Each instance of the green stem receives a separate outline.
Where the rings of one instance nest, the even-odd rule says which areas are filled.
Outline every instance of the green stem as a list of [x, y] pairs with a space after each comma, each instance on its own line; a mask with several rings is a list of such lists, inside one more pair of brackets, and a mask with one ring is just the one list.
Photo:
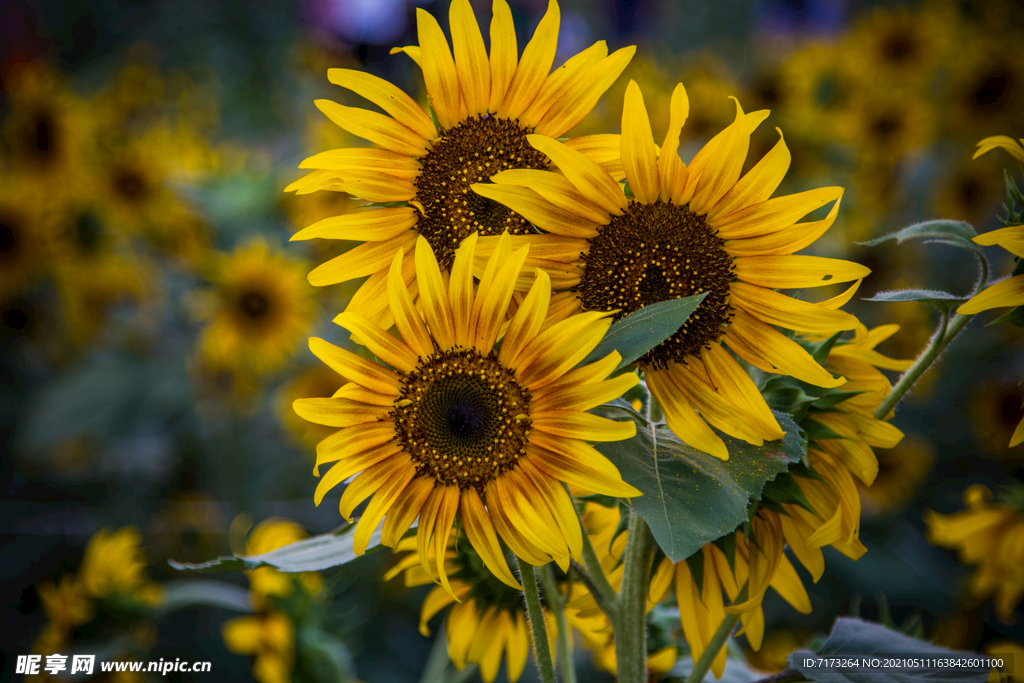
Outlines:
[[[723, 621], [712, 637], [699, 659], [695, 662], [693, 670], [685, 683], [702, 683], [713, 662], [732, 633], [736, 625], [740, 621], [740, 616], [727, 613]], [[746, 601], [748, 588], [745, 584], [732, 604], [736, 604]]]
[[928, 346], [899, 380], [892, 390], [875, 410], [873, 415], [878, 419], [884, 419], [935, 361], [963, 329], [973, 316], [956, 314], [950, 320], [950, 311], [944, 309], [939, 328], [933, 336]]
[[549, 645], [546, 626], [543, 615], [535, 570], [533, 566], [516, 557], [520, 574], [520, 580], [524, 589], [523, 593], [532, 632], [535, 658], [542, 683], [557, 683]]
[[563, 602], [557, 586], [551, 565], [550, 564], [541, 569], [540, 578], [546, 602], [549, 608], [554, 614], [558, 630], [557, 637], [557, 658], [564, 683], [576, 683], [576, 678], [571, 641], [571, 633], [568, 626]]
[[623, 572], [618, 623], [613, 623], [615, 634], [615, 646], [618, 672], [617, 681], [621, 683], [645, 683], [647, 679], [646, 664], [647, 653], [646, 632], [646, 611], [651, 553], [653, 541], [649, 527], [640, 515], [630, 509], [627, 543], [623, 556]]

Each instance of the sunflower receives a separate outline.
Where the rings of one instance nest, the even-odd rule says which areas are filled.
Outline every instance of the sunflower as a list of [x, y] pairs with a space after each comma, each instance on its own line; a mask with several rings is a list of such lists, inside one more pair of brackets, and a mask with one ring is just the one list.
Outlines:
[[1011, 623], [1017, 606], [1024, 595], [1024, 515], [1018, 510], [1008, 505], [991, 501], [991, 493], [984, 486], [974, 485], [964, 490], [963, 499], [968, 508], [949, 516], [926, 510], [925, 519], [929, 532], [929, 541], [936, 546], [958, 549], [962, 564], [979, 566], [970, 580], [968, 590], [972, 597], [985, 601], [994, 595], [997, 614], [1003, 623]]
[[[424, 637], [431, 635], [428, 623], [437, 613], [451, 605], [445, 618], [445, 635], [449, 657], [458, 670], [462, 671], [467, 663], [478, 664], [483, 681], [490, 683], [496, 678], [504, 654], [508, 681], [517, 681], [523, 672], [532, 643], [532, 636], [520, 591], [512, 588], [495, 577], [483, 564], [480, 557], [465, 543], [458, 543], [454, 532], [446, 547], [443, 560], [444, 569], [450, 576], [451, 593], [436, 585], [424, 599], [421, 611], [419, 630]], [[397, 544], [396, 552], [406, 553], [384, 577], [385, 582], [401, 574], [407, 587], [413, 587], [435, 583], [437, 575], [424, 570], [417, 552], [417, 539], [408, 537]], [[546, 610], [544, 615], [550, 641], [557, 636], [556, 625]], [[432, 551], [428, 551], [433, 565], [437, 565]], [[552, 641], [551, 651], [556, 650]]]
[[[408, 255], [420, 234], [427, 239], [443, 270], [451, 270], [456, 247], [473, 231], [495, 236], [505, 231], [517, 234], [533, 231], [525, 219], [509, 210], [472, 193], [469, 185], [486, 180], [497, 171], [513, 168], [547, 168], [546, 158], [527, 143], [526, 136], [535, 132], [559, 138], [582, 121], [629, 62], [636, 48], [623, 48], [609, 55], [604, 41], [597, 42], [549, 74], [555, 55], [560, 16], [557, 3], [553, 0], [519, 59], [512, 16], [506, 0], [494, 0], [489, 56], [469, 0], [453, 0], [449, 11], [455, 56], [433, 15], [417, 9], [418, 45], [396, 48], [419, 63], [437, 125], [408, 94], [378, 77], [348, 69], [330, 69], [328, 79], [381, 107], [388, 115], [320, 100], [316, 104], [333, 122], [376, 146], [327, 151], [304, 161], [302, 167], [316, 170], [287, 188], [302, 193], [325, 189], [344, 192], [370, 202], [400, 205], [325, 219], [294, 235], [292, 239], [326, 238], [356, 240], [363, 244], [311, 271], [310, 283], [319, 286], [370, 276], [346, 309], [390, 326], [386, 311], [387, 270], [396, 249]], [[607, 147], [607, 135], [578, 140], [576, 145]], [[402, 276], [407, 286], [413, 279], [412, 259], [408, 259]]]
[[77, 577], [87, 595], [93, 598], [105, 598], [113, 596], [130, 596], [137, 600], [152, 604], [162, 600], [162, 586], [147, 580], [145, 573], [146, 560], [141, 545], [141, 534], [133, 527], [125, 527], [116, 531], [101, 529], [92, 537], [87, 545]]
[[[737, 102], [735, 122], [710, 141], [686, 167], [677, 156], [679, 133], [688, 112], [686, 90], [678, 84], [672, 98], [671, 125], [658, 157], [639, 87], [631, 82], [625, 98], [620, 153], [631, 195], [593, 160], [548, 136], [529, 135], [530, 143], [550, 157], [561, 173], [530, 170], [505, 171], [494, 176], [494, 184], [474, 184], [476, 193], [514, 208], [550, 234], [512, 237], [513, 245], [530, 244], [532, 251], [526, 263], [546, 270], [554, 288], [575, 291], [575, 305], [582, 310], [614, 312], [616, 318], [652, 303], [705, 293], [705, 300], [675, 334], [638, 361], [650, 389], [664, 409], [669, 426], [685, 443], [725, 460], [729, 457], [724, 443], [706, 423], [755, 445], [784, 435], [751, 379], [720, 341], [748, 363], [766, 372], [788, 374], [820, 387], [837, 387], [846, 380], [833, 378], [797, 344], [772, 326], [777, 325], [800, 331], [827, 333], [855, 328], [857, 319], [843, 312], [789, 298], [773, 289], [822, 286], [863, 278], [870, 270], [852, 262], [790, 254], [810, 244], [833, 224], [843, 190], [832, 186], [769, 200], [789, 166], [789, 154], [783, 140], [740, 180], [751, 131], [766, 117], [766, 111], [745, 115]], [[826, 219], [796, 224], [802, 216], [833, 202]], [[478, 259], [494, 250], [494, 238], [481, 238]]]
[[1024, 58], [1016, 47], [1016, 40], [994, 41], [989, 33], [967, 42], [953, 62], [945, 101], [939, 109], [944, 115], [947, 128], [957, 135], [985, 134], [1019, 124], [1019, 113], [1024, 107]]
[[828, 42], [810, 42], [801, 46], [785, 59], [779, 70], [779, 87], [787, 93], [787, 130], [805, 140], [821, 143], [830, 142], [849, 118], [849, 104], [858, 94], [862, 86], [852, 65], [843, 58], [839, 46]]
[[219, 261], [215, 277], [216, 291], [206, 312], [210, 318], [198, 341], [201, 354], [207, 363], [259, 372], [270, 371], [282, 365], [290, 356], [308, 329], [311, 321], [313, 305], [305, 286], [302, 265], [288, 260], [271, 250], [266, 241], [256, 240], [247, 246], [236, 248], [235, 252]]
[[933, 78], [952, 40], [952, 33], [943, 23], [940, 14], [924, 10], [914, 11], [904, 7], [896, 9], [880, 9], [860, 19], [847, 36], [841, 49], [844, 55], [869, 87], [878, 88], [883, 83], [924, 89]]
[[55, 213], [44, 200], [43, 190], [39, 184], [26, 180], [23, 175], [5, 174], [0, 181], [5, 190], [0, 199], [0, 300], [16, 296], [42, 272], [46, 263], [47, 249], [52, 238]]
[[[624, 482], [616, 468], [585, 441], [617, 441], [635, 435], [635, 423], [611, 421], [585, 412], [638, 384], [633, 373], [602, 381], [618, 365], [618, 353], [584, 367], [573, 369], [598, 344], [611, 322], [606, 313], [584, 313], [545, 327], [550, 295], [550, 280], [541, 273], [505, 329], [506, 313], [529, 248], [511, 252], [509, 236], [501, 237], [475, 288], [472, 268], [477, 239], [474, 233], [459, 247], [449, 279], [444, 278], [427, 239], [419, 237], [415, 253], [415, 273], [421, 299], [418, 311], [402, 278], [404, 254], [395, 253], [388, 276], [389, 303], [401, 340], [354, 312], [345, 312], [335, 319], [391, 367], [373, 363], [320, 339], [310, 339], [310, 349], [348, 381], [332, 398], [296, 400], [295, 412], [311, 422], [342, 428], [317, 446], [316, 474], [322, 464], [335, 463], [323, 476], [314, 496], [318, 505], [329, 490], [357, 473], [340, 498], [340, 513], [347, 519], [363, 500], [373, 497], [354, 531], [355, 553], [363, 554], [373, 531], [386, 515], [381, 542], [393, 548], [418, 516], [417, 551], [425, 566], [432, 541], [438, 563], [459, 510], [467, 539], [497, 578], [518, 587], [499, 548], [499, 535], [519, 558], [538, 567], [554, 559], [565, 569], [570, 557], [580, 558], [582, 538], [575, 510], [560, 481], [606, 495], [633, 497], [641, 493]], [[442, 585], [452, 594], [444, 568], [437, 566]], [[493, 347], [504, 328], [500, 352]]]

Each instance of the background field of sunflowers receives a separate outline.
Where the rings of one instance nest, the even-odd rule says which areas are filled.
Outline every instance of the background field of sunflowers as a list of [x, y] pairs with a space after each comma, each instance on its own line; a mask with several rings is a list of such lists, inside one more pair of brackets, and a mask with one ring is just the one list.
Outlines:
[[[723, 529], [680, 562], [666, 549], [653, 554], [646, 655], [651, 679], [683, 680], [724, 615], [721, 598], [746, 605], [725, 676], [748, 682], [784, 670], [789, 653], [821, 643], [838, 616], [860, 616], [950, 649], [1016, 652], [1024, 674], [1024, 386], [1024, 308], [976, 317], [888, 418], [847, 418], [876, 409], [857, 391], [886, 391], [928, 344], [941, 318], [969, 298], [978, 264], [954, 237], [872, 243], [910, 224], [935, 219], [969, 222], [987, 251], [992, 279], [1022, 276], [1021, 200], [1007, 188], [1024, 183], [1024, 7], [1014, 0], [645, 2], [564, 0], [553, 23], [547, 1], [509, 0], [506, 21], [521, 54], [532, 36], [551, 34], [553, 64], [576, 60], [577, 76], [532, 90], [509, 71], [497, 100], [499, 66], [492, 49], [488, 86], [461, 84], [462, 99], [442, 100], [444, 68], [430, 65], [431, 41], [460, 32], [451, 73], [468, 79], [472, 42], [447, 1], [321, 0], [211, 3], [12, 0], [0, 7], [0, 427], [3, 437], [3, 680], [14, 680], [17, 655], [92, 652], [120, 661], [210, 660], [213, 673], [175, 674], [184, 680], [347, 681], [538, 680], [515, 565], [505, 568], [495, 532], [518, 556], [567, 567], [577, 545], [594, 543], [601, 579], [620, 589], [627, 523], [608, 497], [634, 495], [630, 476], [569, 480], [531, 463], [499, 494], [436, 461], [415, 463], [402, 487], [426, 471], [462, 491], [452, 502], [413, 484], [402, 490], [437, 518], [438, 533], [420, 543], [386, 520], [394, 546], [328, 570], [282, 573], [267, 567], [203, 577], [168, 564], [265, 553], [340, 525], [333, 487], [365, 468], [334, 470], [316, 446], [352, 424], [324, 417], [326, 397], [348, 398], [366, 412], [389, 395], [405, 410], [414, 382], [393, 391], [381, 369], [342, 396], [338, 369], [385, 356], [368, 334], [395, 325], [410, 342], [395, 302], [430, 301], [427, 282], [455, 300], [461, 275], [481, 281], [473, 316], [449, 309], [451, 333], [493, 339], [543, 318], [522, 287], [500, 306], [497, 293], [520, 275], [501, 270], [537, 224], [550, 251], [517, 257], [548, 273], [551, 325], [573, 313], [574, 268], [605, 258], [577, 247], [627, 203], [655, 207], [670, 194], [705, 210], [717, 236], [744, 228], [727, 217], [755, 202], [656, 160], [674, 145], [687, 161], [715, 136], [758, 117], [735, 174], [755, 172], [757, 160], [789, 157], [774, 194], [809, 198], [800, 217], [825, 227], [793, 250], [849, 263], [825, 294], [798, 292], [821, 307], [795, 340], [828, 371], [848, 377], [843, 415], [799, 403], [807, 384], [772, 381], [744, 342], [759, 327], [730, 317], [736, 345], [684, 348], [700, 362], [645, 376], [681, 443], [711, 454], [777, 438], [772, 413], [712, 417], [720, 404], [697, 391], [744, 364], [768, 400], [832, 447], [811, 451], [814, 477], [779, 473], [770, 497], [737, 536]], [[529, 126], [534, 166], [501, 161], [505, 177], [464, 177], [472, 203], [424, 192], [418, 160], [444, 130], [510, 110]], [[552, 652], [573, 640], [578, 680], [611, 680], [618, 664], [608, 619], [584, 584], [550, 570], [537, 572], [546, 595], [566, 593], [564, 613], [547, 616]], [[519, 366], [537, 403], [567, 401], [562, 376], [595, 386], [616, 369], [579, 381], [569, 342], [598, 343], [600, 315], [545, 339], [558, 370], [544, 366], [538, 329], [523, 333]], [[573, 485], [585, 528], [528, 538], [480, 504], [531, 491], [558, 506], [559, 481]], [[369, 156], [321, 153], [374, 146], [349, 131], [370, 87], [358, 74], [374, 74], [430, 111], [382, 107], [409, 135]], [[425, 200], [461, 207], [451, 221], [509, 214], [510, 244], [492, 232], [458, 253], [468, 228], [442, 250]], [[738, 267], [719, 293], [741, 303], [777, 287], [804, 288], [752, 266]], [[599, 169], [613, 189], [626, 176], [631, 191], [609, 203], [594, 179], [546, 182], [547, 154], [561, 168]], [[386, 236], [330, 222], [370, 202], [391, 219]], [[639, 141], [614, 164], [603, 147], [553, 141], [621, 132]], [[954, 292], [955, 302], [864, 301], [879, 293], [910, 289]], [[836, 538], [797, 549], [817, 529], [803, 503], [835, 512]], [[627, 394], [618, 416], [652, 417], [647, 395]], [[491, 2], [471, 2], [487, 43], [495, 45]], [[448, 544], [441, 512], [458, 505], [460, 542]], [[772, 574], [757, 568], [764, 538], [780, 543]], [[347, 307], [374, 324], [338, 319], [364, 343], [351, 342], [332, 321]], [[827, 326], [850, 331], [846, 345], [820, 347]], [[483, 353], [444, 360], [496, 372]], [[586, 442], [632, 437], [604, 424]], [[677, 400], [705, 416], [684, 427]], [[766, 581], [756, 600], [743, 592], [740, 574], [753, 585]], [[735, 263], [767, 258], [760, 242]], [[877, 459], [877, 474], [842, 464], [867, 460]], [[394, 131], [375, 119], [368, 140]], [[341, 509], [349, 514], [364, 500], [352, 492]], [[398, 486], [387, 469], [372, 488]], [[618, 376], [615, 396], [637, 383]], [[522, 201], [545, 187], [544, 205]], [[426, 321], [436, 342], [442, 315]], [[503, 435], [522, 434], [514, 414]], [[828, 498], [845, 485], [845, 503]]]

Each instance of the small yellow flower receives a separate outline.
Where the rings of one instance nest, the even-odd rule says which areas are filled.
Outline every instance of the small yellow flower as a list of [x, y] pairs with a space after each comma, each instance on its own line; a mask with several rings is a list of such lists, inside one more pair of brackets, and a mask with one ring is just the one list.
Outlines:
[[970, 579], [968, 591], [974, 597], [982, 601], [994, 597], [998, 617], [1005, 623], [1011, 623], [1016, 608], [1024, 595], [1024, 514], [1008, 505], [991, 502], [991, 493], [984, 486], [974, 485], [965, 490], [963, 496], [967, 509], [950, 515], [927, 511], [924, 516], [929, 530], [929, 541], [938, 546], [957, 549], [962, 563], [966, 565], [978, 565], [977, 569]]
[[253, 677], [260, 683], [290, 683], [295, 660], [295, 627], [290, 617], [284, 613], [273, 611], [262, 615], [236, 617], [224, 623], [221, 630], [224, 643], [230, 651], [242, 655], [254, 656]]
[[[307, 593], [314, 595], [322, 591], [323, 583], [321, 575], [316, 572], [304, 572], [298, 575], [283, 573], [271, 567], [262, 567], [258, 569], [246, 572], [249, 578], [251, 596], [257, 607], [263, 604], [267, 596], [286, 597], [293, 593], [297, 578]], [[246, 555], [260, 555], [304, 539], [308, 536], [304, 528], [297, 523], [283, 518], [270, 518], [257, 525], [249, 535], [245, 551]]]
[[162, 597], [162, 590], [159, 585], [149, 582], [145, 575], [146, 560], [141, 546], [142, 536], [135, 527], [125, 527], [113, 532], [103, 529], [97, 532], [89, 541], [77, 576], [86, 594], [94, 598], [104, 598], [114, 596], [129, 596], [151, 603], [158, 602]]
[[64, 575], [58, 583], [46, 582], [39, 585], [37, 590], [46, 618], [54, 625], [64, 630], [86, 623], [93, 615], [92, 605], [81, 583], [73, 575]]

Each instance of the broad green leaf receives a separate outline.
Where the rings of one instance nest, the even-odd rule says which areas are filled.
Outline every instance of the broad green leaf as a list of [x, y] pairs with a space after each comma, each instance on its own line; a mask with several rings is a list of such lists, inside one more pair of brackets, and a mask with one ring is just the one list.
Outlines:
[[613, 351], [618, 351], [622, 358], [618, 368], [622, 368], [634, 362], [670, 337], [682, 326], [707, 294], [703, 293], [694, 296], [655, 303], [643, 307], [625, 316], [612, 324], [600, 343], [579, 365], [584, 365], [602, 359]]
[[[264, 567], [270, 567], [289, 573], [323, 570], [348, 563], [356, 558], [353, 546], [354, 523], [336, 532], [310, 537], [263, 554], [247, 556], [224, 556], [206, 563], [190, 564], [169, 561], [172, 567], [181, 571], [211, 572], [234, 571]], [[380, 547], [381, 530], [377, 529], [370, 537], [367, 553]]]
[[981, 248], [971, 240], [978, 235], [971, 225], [963, 221], [943, 220], [934, 220], [911, 225], [882, 237], [876, 239], [858, 243], [862, 246], [876, 246], [889, 240], [895, 239], [899, 245], [908, 240], [922, 239], [930, 243], [934, 242], [947, 244], [981, 254]]
[[890, 303], [919, 301], [931, 304], [943, 310], [948, 310], [958, 307], [967, 301], [971, 297], [965, 297], [938, 290], [909, 289], [880, 292], [869, 298], [864, 299], [865, 301]]
[[855, 618], [841, 617], [836, 620], [829, 638], [817, 654], [806, 651], [797, 651], [789, 656], [789, 665], [808, 679], [820, 683], [948, 683], [970, 681], [981, 683], [988, 680], [989, 670], [971, 669], [949, 666], [938, 668], [867, 669], [849, 669], [825, 668], [822, 658], [865, 657], [883, 659], [887, 656], [918, 658], [970, 659], [980, 656], [972, 653], [950, 650], [908, 636], [880, 625]]
[[783, 439], [756, 447], [721, 433], [730, 455], [729, 461], [725, 462], [685, 445], [663, 425], [651, 430], [638, 423], [636, 436], [626, 441], [600, 444], [595, 446], [617, 466], [625, 480], [645, 494], [629, 502], [647, 522], [660, 547], [674, 563], [689, 557], [704, 544], [734, 530], [747, 519], [748, 501], [759, 498], [765, 484], [803, 458], [807, 445], [801, 430], [788, 415], [775, 414], [786, 434]]

